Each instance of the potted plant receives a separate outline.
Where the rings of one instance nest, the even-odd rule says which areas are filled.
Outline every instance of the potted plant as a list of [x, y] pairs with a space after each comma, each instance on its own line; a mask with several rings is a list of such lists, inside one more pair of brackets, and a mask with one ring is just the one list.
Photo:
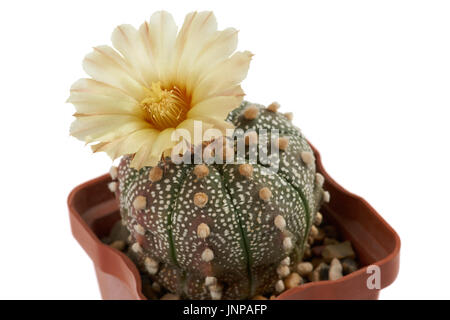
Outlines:
[[[166, 12], [157, 12], [137, 30], [128, 25], [118, 26], [111, 35], [114, 48], [106, 46], [96, 47], [83, 61], [84, 70], [93, 78], [79, 80], [72, 86], [69, 101], [77, 108], [70, 134], [90, 144], [94, 152], [104, 151], [113, 159], [121, 158], [118, 167], [112, 167], [110, 174], [91, 181], [75, 189], [68, 198], [74, 235], [94, 260], [103, 298], [229, 299], [376, 298], [380, 289], [393, 281], [397, 273], [400, 242], [397, 235], [365, 201], [343, 190], [323, 170], [318, 153], [291, 122], [293, 115], [280, 113], [277, 102], [264, 106], [243, 101], [244, 94], [240, 84], [247, 73], [252, 54], [248, 52], [236, 52], [237, 32], [233, 28], [218, 31], [212, 12], [189, 13], [178, 34], [172, 16]], [[376, 266], [382, 271], [381, 282], [368, 286], [368, 266]], [[375, 236], [377, 244], [370, 243]]]

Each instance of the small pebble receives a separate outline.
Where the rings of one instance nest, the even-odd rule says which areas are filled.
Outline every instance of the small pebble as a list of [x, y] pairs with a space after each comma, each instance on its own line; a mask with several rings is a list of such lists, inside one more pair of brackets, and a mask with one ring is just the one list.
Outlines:
[[312, 227], [311, 225], [310, 236], [314, 239], [319, 235], [319, 231], [315, 225], [313, 225]]
[[159, 283], [157, 282], [153, 282], [152, 284], [152, 288], [154, 292], [159, 293], [161, 291], [161, 287]]
[[358, 270], [358, 264], [354, 259], [348, 258], [344, 258], [341, 263], [343, 268], [343, 271], [344, 275], [354, 272]]
[[277, 274], [281, 277], [279, 278], [284, 278], [288, 276], [290, 274], [290, 270], [288, 266], [284, 265], [281, 265], [277, 267]]
[[331, 262], [328, 275], [328, 279], [331, 280], [336, 280], [343, 277], [342, 270], [343, 272], [343, 268], [340, 262], [337, 258], [334, 258]]
[[338, 238], [338, 232], [335, 226], [331, 225], [327, 225], [322, 228], [322, 229], [327, 237], [332, 238]]
[[322, 255], [322, 251], [324, 250], [325, 246], [321, 245], [322, 246], [316, 246], [312, 247], [312, 249], [311, 250], [313, 255], [317, 257], [321, 257]]
[[124, 241], [120, 240], [115, 240], [117, 241], [112, 242], [109, 246], [120, 251], [123, 251], [125, 247], [125, 245], [126, 245]]
[[275, 285], [275, 289], [277, 293], [280, 293], [284, 291], [285, 290], [285, 286], [283, 281], [282, 280], [278, 280]]
[[323, 194], [323, 201], [326, 203], [330, 202], [330, 197], [331, 199], [330, 193], [328, 191], [324, 191]]
[[346, 241], [335, 245], [327, 245], [322, 251], [322, 257], [323, 257], [325, 261], [329, 262], [335, 258], [339, 259], [348, 258], [354, 258], [355, 254], [352, 247], [350, 241]]
[[323, 216], [322, 215], [320, 212], [317, 212], [315, 217], [314, 219], [314, 223], [316, 226], [320, 226], [323, 220]]
[[332, 245], [339, 244], [339, 241], [334, 238], [331, 238], [325, 237], [323, 241], [323, 245]]
[[301, 284], [302, 282], [302, 278], [298, 273], [294, 272], [290, 274], [289, 275], [284, 281], [284, 282], [286, 289], [290, 289], [295, 287]]
[[160, 300], [180, 300], [180, 297], [177, 295], [170, 293], [166, 293], [168, 294], [163, 295]]
[[309, 276], [310, 281], [316, 282], [314, 281], [328, 280], [328, 275], [329, 269], [330, 267], [325, 263], [323, 262], [319, 264]]
[[301, 262], [297, 264], [297, 270], [301, 277], [302, 276], [306, 276], [313, 271], [313, 267], [312, 263], [308, 262]]
[[323, 258], [319, 257], [315, 257], [311, 259], [311, 262], [314, 268], [315, 268], [323, 262], [324, 262]]
[[279, 263], [282, 265], [289, 266], [291, 261], [289, 256], [285, 258]]

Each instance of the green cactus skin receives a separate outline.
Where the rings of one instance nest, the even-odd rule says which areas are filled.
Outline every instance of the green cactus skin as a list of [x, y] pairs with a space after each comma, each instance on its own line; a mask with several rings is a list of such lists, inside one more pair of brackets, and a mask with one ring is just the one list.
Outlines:
[[[120, 185], [115, 192], [120, 204], [120, 210], [123, 222], [131, 232], [130, 242], [135, 262], [143, 271], [148, 271], [151, 278], [182, 298], [191, 299], [244, 299], [274, 291], [276, 282], [280, 279], [276, 269], [284, 258], [289, 257], [291, 266], [300, 260], [314, 218], [322, 202], [325, 194], [322, 188], [323, 179], [316, 172], [314, 160], [312, 156], [312, 149], [299, 130], [294, 127], [286, 116], [270, 108], [244, 102], [230, 114], [228, 120], [238, 128], [258, 132], [262, 129], [278, 129], [281, 136], [290, 139], [286, 149], [280, 151], [278, 173], [270, 175], [263, 175], [264, 165], [258, 163], [252, 164], [253, 172], [250, 177], [239, 172], [240, 164], [212, 164], [207, 166], [208, 174], [203, 177], [196, 172], [194, 163], [177, 165], [166, 159], [158, 164], [163, 176], [153, 183], [149, 177], [152, 168], [146, 167], [138, 171], [129, 167], [131, 156], [124, 156], [119, 166], [117, 178]], [[207, 194], [207, 203], [201, 207], [193, 201], [196, 194]], [[256, 118], [243, 116], [248, 106], [258, 109]], [[260, 194], [262, 188], [268, 188], [272, 196], [265, 201], [266, 194]], [[285, 229], [275, 222], [276, 218], [285, 222]], [[204, 233], [200, 237], [198, 231], [202, 223]]]

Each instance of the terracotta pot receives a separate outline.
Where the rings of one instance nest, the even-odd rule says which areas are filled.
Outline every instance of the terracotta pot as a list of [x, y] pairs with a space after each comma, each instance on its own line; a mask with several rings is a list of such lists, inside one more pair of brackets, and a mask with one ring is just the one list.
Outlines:
[[[358, 256], [362, 268], [338, 280], [313, 282], [288, 290], [278, 296], [278, 300], [315, 299], [377, 299], [380, 289], [384, 288], [393, 282], [398, 274], [399, 268], [400, 239], [396, 233], [372, 207], [362, 198], [350, 193], [337, 184], [325, 171], [322, 165], [319, 153], [314, 149], [317, 161], [318, 171], [325, 175], [325, 189], [330, 192], [332, 201], [321, 210], [328, 220], [337, 227], [344, 238], [350, 240]], [[141, 290], [141, 280], [139, 272], [134, 264], [125, 254], [102, 243], [99, 239], [108, 235], [113, 224], [120, 218], [116, 201], [106, 185], [111, 180], [108, 174], [87, 182], [75, 188], [68, 197], [68, 204], [73, 235], [91, 258], [94, 263], [102, 298], [107, 299], [146, 299]], [[380, 272], [380, 288], [370, 289], [367, 284], [369, 277], [373, 274], [367, 271], [370, 265], [378, 265]]]

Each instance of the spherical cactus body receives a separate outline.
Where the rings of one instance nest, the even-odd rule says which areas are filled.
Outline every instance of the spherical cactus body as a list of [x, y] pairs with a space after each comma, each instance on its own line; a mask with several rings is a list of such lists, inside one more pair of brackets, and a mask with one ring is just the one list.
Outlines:
[[[290, 267], [300, 261], [316, 214], [327, 195], [322, 189], [323, 177], [316, 173], [314, 153], [303, 135], [290, 121], [291, 116], [279, 113], [277, 103], [266, 107], [245, 102], [231, 113], [227, 119], [234, 124], [237, 130], [242, 129], [246, 138], [245, 154], [234, 163], [214, 164], [176, 164], [166, 158], [155, 167], [145, 167], [139, 170], [130, 168], [131, 156], [123, 157], [116, 173], [112, 175], [118, 186], [112, 189], [119, 201], [122, 220], [131, 233], [130, 245], [136, 264], [154, 280], [170, 291], [188, 299], [245, 299], [283, 289], [280, 281], [289, 275]], [[250, 151], [262, 143], [259, 137], [265, 129], [271, 133], [264, 143], [268, 145], [275, 144], [279, 149], [276, 157], [268, 156], [273, 163], [262, 162], [258, 159], [252, 163], [248, 160]], [[269, 174], [270, 166], [275, 164], [276, 171]], [[279, 131], [278, 137], [272, 134], [274, 129]]]

